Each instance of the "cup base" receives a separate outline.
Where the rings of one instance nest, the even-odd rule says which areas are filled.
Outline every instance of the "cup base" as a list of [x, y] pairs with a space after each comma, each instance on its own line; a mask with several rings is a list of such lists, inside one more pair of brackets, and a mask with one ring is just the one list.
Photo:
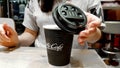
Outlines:
[[69, 64], [62, 66], [57, 66], [49, 64], [49, 68], [71, 68], [71, 64], [69, 62]]

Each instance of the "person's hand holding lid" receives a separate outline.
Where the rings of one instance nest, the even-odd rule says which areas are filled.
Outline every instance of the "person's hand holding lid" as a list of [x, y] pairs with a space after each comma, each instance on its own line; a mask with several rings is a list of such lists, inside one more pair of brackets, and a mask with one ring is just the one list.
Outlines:
[[101, 23], [101, 19], [94, 15], [89, 13], [85, 13], [87, 17], [87, 22], [86, 29], [80, 32], [78, 36], [78, 40], [79, 44], [83, 45], [85, 42], [85, 41], [91, 43], [93, 43], [100, 39], [101, 35], [101, 32], [98, 27], [99, 27]]

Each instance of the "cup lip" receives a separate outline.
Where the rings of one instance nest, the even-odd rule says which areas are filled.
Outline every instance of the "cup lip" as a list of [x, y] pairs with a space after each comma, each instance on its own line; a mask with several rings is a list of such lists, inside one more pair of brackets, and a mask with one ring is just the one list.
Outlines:
[[43, 28], [46, 29], [58, 30], [62, 30], [56, 25], [54, 24], [46, 24], [48, 25], [43, 25]]

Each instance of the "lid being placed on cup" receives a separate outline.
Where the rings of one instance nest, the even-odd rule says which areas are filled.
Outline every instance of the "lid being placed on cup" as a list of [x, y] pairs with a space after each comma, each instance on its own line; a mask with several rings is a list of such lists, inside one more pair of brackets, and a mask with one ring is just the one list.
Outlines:
[[85, 29], [85, 27], [87, 20], [86, 16], [82, 10], [75, 6], [71, 4], [65, 3], [63, 4], [62, 4], [56, 7], [52, 14], [54, 20], [57, 25], [63, 30], [70, 33], [74, 34], [78, 34], [80, 31]]

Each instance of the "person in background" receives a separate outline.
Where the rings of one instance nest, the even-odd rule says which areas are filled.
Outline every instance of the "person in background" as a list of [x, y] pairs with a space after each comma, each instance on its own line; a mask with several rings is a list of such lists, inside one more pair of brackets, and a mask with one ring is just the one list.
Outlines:
[[[0, 25], [0, 45], [2, 45], [6, 47], [23, 46], [30, 46], [33, 42], [36, 47], [41, 47], [45, 48], [46, 47], [45, 38], [43, 27], [43, 25], [50, 24], [55, 24], [55, 23], [52, 17], [52, 11], [53, 11], [55, 7], [64, 2], [65, 3], [66, 1], [78, 7], [84, 11], [87, 17], [87, 25], [86, 29], [80, 32], [79, 35], [74, 36], [73, 45], [73, 47], [78, 48], [80, 47], [81, 48], [79, 45], [83, 45], [84, 44], [85, 46], [82, 46], [82, 47], [86, 47], [86, 43], [85, 45], [84, 43], [89, 42], [93, 43], [100, 39], [101, 35], [101, 33], [98, 27], [99, 27], [101, 22], [102, 16], [102, 12], [100, 0], [30, 0], [25, 9], [24, 15], [24, 19], [23, 24], [25, 26], [25, 30], [22, 34], [18, 36], [16, 31], [12, 29], [9, 25], [5, 24]], [[93, 15], [94, 14], [96, 15]]]

